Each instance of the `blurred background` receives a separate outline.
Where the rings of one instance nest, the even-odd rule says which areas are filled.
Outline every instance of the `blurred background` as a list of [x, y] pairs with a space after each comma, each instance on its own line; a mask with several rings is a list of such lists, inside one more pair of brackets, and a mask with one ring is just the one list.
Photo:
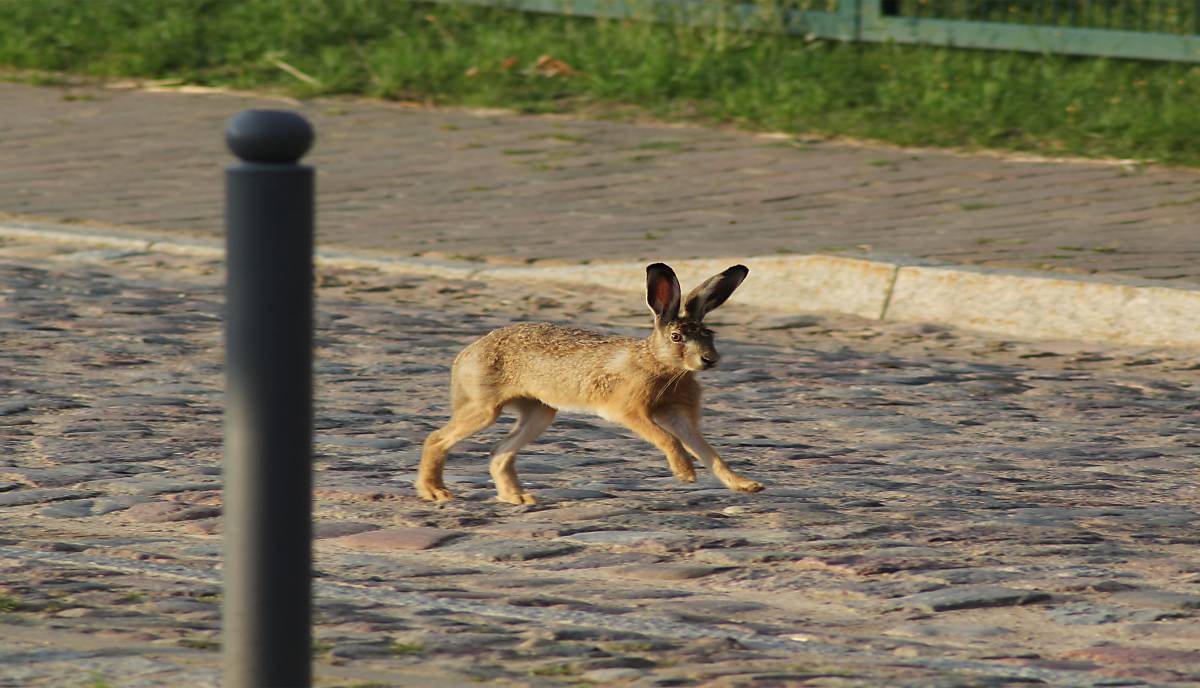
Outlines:
[[473, 0], [447, 3], [371, 0], [3, 0], [0, 4], [0, 62], [5, 80], [52, 84], [68, 74], [147, 79], [169, 84], [280, 91], [293, 95], [352, 94], [423, 104], [501, 107], [527, 112], [574, 112], [594, 117], [678, 120], [788, 133], [863, 138], [902, 144], [1019, 150], [1045, 154], [1148, 160], [1193, 166], [1200, 160], [1194, 134], [1199, 106], [1200, 3], [1193, 0], [812, 0], [746, 3], [705, 0]]

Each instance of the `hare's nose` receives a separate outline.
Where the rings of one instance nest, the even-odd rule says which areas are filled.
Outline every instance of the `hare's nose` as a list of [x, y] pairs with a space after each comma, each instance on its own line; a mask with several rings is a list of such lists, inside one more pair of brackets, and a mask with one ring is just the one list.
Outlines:
[[705, 367], [706, 368], [710, 368], [715, 365], [719, 361], [719, 357], [714, 354], [705, 354], [701, 356], [701, 360]]

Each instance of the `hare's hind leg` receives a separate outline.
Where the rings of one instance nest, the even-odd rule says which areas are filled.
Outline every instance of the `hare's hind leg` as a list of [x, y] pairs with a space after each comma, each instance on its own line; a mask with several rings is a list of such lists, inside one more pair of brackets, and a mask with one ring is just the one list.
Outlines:
[[422, 499], [440, 502], [450, 500], [452, 496], [445, 486], [443, 480], [443, 469], [445, 461], [451, 448], [460, 441], [493, 424], [500, 414], [500, 408], [481, 405], [465, 405], [454, 410], [451, 419], [446, 425], [430, 434], [424, 444], [416, 485], [417, 492]]
[[509, 435], [496, 446], [490, 465], [490, 471], [497, 488], [497, 500], [513, 504], [536, 504], [534, 497], [524, 492], [515, 469], [515, 458], [519, 450], [542, 434], [555, 418], [556, 409], [533, 399], [523, 399], [507, 404], [518, 413], [517, 423]]

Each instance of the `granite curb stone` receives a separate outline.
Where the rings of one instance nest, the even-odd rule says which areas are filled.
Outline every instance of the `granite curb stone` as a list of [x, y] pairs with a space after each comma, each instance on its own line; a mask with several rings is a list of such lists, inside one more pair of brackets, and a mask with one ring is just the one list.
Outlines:
[[[1200, 319], [1200, 284], [1133, 279], [1110, 275], [1081, 276], [968, 266], [928, 265], [929, 261], [889, 258], [853, 258], [823, 255], [797, 255], [683, 260], [671, 262], [683, 284], [694, 284], [736, 262], [748, 265], [757, 288], [740, 290], [736, 299], [743, 304], [789, 314], [828, 312], [854, 315], [875, 320], [948, 325], [1031, 339], [1070, 339], [1103, 341], [1136, 346], [1200, 348], [1200, 330], [1191, 325]], [[589, 285], [629, 292], [644, 290], [643, 263], [604, 263], [582, 266], [485, 267], [472, 263], [391, 256], [321, 247], [317, 255], [318, 264], [348, 268], [369, 268], [392, 274], [566, 285]], [[0, 222], [0, 235], [28, 239], [136, 247], [173, 254], [222, 258], [223, 246], [209, 239], [180, 240], [174, 237], [17, 222]], [[386, 448], [404, 447], [405, 441], [327, 437], [331, 443]]]

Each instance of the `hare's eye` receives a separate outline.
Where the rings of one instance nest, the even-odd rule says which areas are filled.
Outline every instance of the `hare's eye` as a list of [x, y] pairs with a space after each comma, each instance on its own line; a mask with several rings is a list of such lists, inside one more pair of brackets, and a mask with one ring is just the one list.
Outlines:
[[670, 338], [672, 342], [682, 342], [684, 338], [683, 335], [677, 332], [673, 332], [675, 333], [671, 333]]

